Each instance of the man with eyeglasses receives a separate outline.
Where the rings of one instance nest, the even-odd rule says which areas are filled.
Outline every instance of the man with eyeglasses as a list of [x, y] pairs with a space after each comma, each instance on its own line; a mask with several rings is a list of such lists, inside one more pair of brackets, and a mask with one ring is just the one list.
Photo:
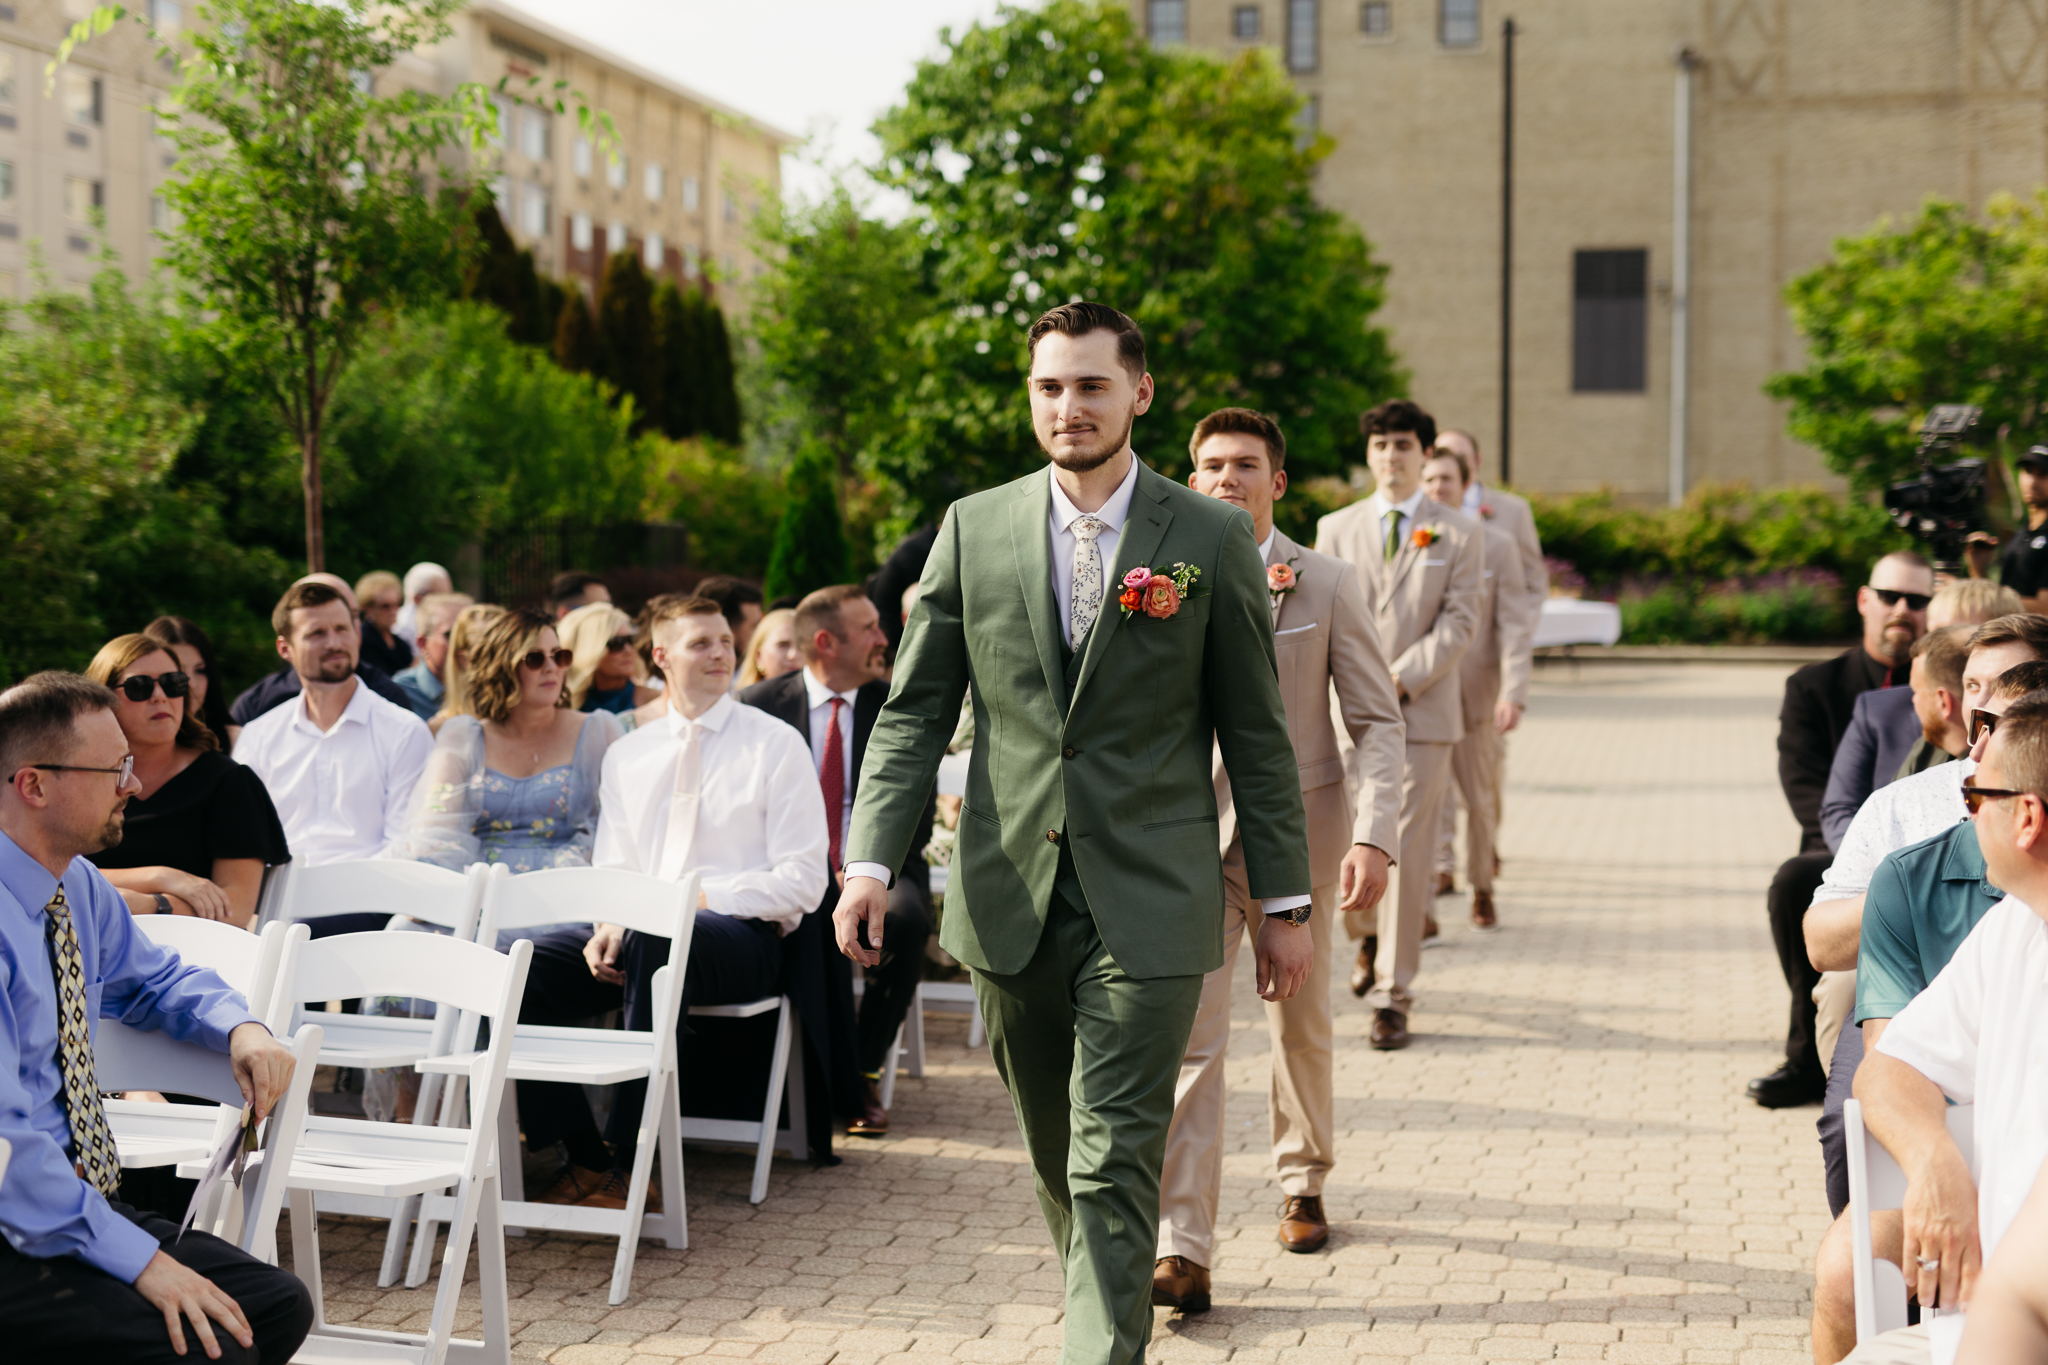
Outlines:
[[1857, 590], [1857, 606], [1864, 625], [1861, 642], [1837, 657], [1798, 669], [1787, 679], [1778, 744], [1780, 785], [1803, 833], [1799, 852], [1780, 867], [1767, 894], [1769, 924], [1792, 1002], [1783, 1065], [1775, 1072], [1750, 1082], [1747, 1095], [1765, 1108], [1780, 1108], [1819, 1102], [1825, 1083], [1815, 1039], [1815, 1007], [1811, 995], [1820, 975], [1808, 960], [1800, 930], [1802, 917], [1831, 860], [1819, 817], [1834, 755], [1848, 727], [1856, 698], [1869, 690], [1907, 684], [1910, 647], [1926, 629], [1926, 610], [1934, 590], [1932, 566], [1922, 556], [1903, 550], [1883, 557], [1873, 566], [1869, 583]]
[[450, 649], [450, 636], [456, 617], [475, 601], [470, 595], [450, 592], [429, 595], [419, 603], [418, 662], [396, 675], [394, 679], [407, 695], [412, 711], [423, 721], [430, 720], [441, 709], [446, 691], [446, 667]]
[[262, 1119], [289, 1084], [295, 1061], [214, 972], [186, 965], [138, 931], [123, 900], [86, 857], [121, 841], [124, 806], [139, 789], [111, 690], [76, 675], [45, 671], [0, 694], [0, 1139], [11, 1145], [11, 1161], [0, 1194], [0, 1316], [9, 1360], [192, 1361], [285, 1362], [312, 1325], [311, 1299], [299, 1280], [202, 1231], [188, 1230], [119, 1201], [120, 1161], [97, 1088], [93, 1049], [98, 1020], [112, 1018], [228, 1053], [239, 1086]]

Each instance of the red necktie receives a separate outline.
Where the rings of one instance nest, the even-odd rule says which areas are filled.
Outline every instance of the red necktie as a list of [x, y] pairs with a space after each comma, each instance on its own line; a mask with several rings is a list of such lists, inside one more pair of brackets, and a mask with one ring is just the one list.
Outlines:
[[835, 872], [841, 867], [842, 826], [845, 790], [845, 769], [843, 744], [838, 717], [845, 703], [842, 698], [835, 696], [830, 699], [831, 708], [820, 776], [828, 826], [828, 870]]

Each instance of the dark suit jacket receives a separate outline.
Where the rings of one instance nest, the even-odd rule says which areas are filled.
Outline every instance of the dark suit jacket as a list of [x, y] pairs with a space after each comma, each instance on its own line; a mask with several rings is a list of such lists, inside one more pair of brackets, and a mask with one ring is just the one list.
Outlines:
[[900, 542], [864, 585], [868, 596], [878, 609], [881, 625], [888, 639], [891, 660], [900, 644], [904, 625], [902, 617], [902, 596], [909, 587], [918, 583], [936, 540], [938, 528], [936, 524], [929, 524], [913, 532]]
[[1911, 687], [1897, 686], [1866, 692], [1855, 698], [1850, 724], [1836, 751], [1821, 808], [1822, 832], [1829, 850], [1837, 850], [1854, 816], [1871, 793], [1892, 781], [1923, 730], [1913, 707]]
[[[1885, 665], [1871, 658], [1858, 644], [1834, 658], [1804, 666], [1788, 677], [1781, 713], [1778, 743], [1780, 784], [1802, 831], [1801, 853], [1827, 851], [1821, 824], [1821, 809], [1836, 750], [1850, 724], [1855, 698], [1885, 685], [1891, 674]], [[1896, 683], [1905, 684], [1905, 669], [1900, 668]]]

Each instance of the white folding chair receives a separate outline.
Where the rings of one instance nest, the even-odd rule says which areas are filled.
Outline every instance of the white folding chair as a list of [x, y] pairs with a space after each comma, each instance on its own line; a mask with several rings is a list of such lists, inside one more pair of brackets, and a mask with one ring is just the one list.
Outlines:
[[[438, 1365], [448, 1358], [509, 1362], [509, 1326], [496, 1121], [531, 954], [531, 943], [522, 940], [506, 955], [449, 936], [376, 933], [345, 934], [305, 944], [291, 978], [280, 980], [279, 989], [295, 1002], [377, 995], [400, 995], [430, 1000], [490, 1020], [489, 1047], [459, 1058], [474, 1123], [468, 1129], [315, 1115], [309, 1117], [289, 1174], [295, 1272], [313, 1294], [316, 1323], [296, 1361], [398, 1359]], [[354, 1196], [386, 1208], [415, 1196], [430, 1196], [439, 1219], [451, 1225], [427, 1332], [412, 1333], [325, 1322], [315, 1195], [328, 1192]], [[451, 1339], [472, 1236], [478, 1245], [483, 1340]]]
[[[686, 1140], [753, 1147], [756, 1158], [748, 1202], [758, 1205], [765, 1199], [772, 1156], [778, 1151], [800, 1160], [808, 1155], [804, 1090], [805, 1076], [802, 1039], [792, 1002], [786, 994], [740, 1004], [690, 1007], [690, 1017], [744, 1019], [778, 1011], [778, 1024], [762, 1116], [759, 1121], [682, 1116], [679, 1135]], [[790, 1119], [787, 1128], [778, 1127], [778, 1117], [786, 1099]]]
[[[237, 1129], [244, 1100], [228, 1055], [195, 1041], [179, 1041], [160, 1031], [137, 1029], [109, 1018], [100, 1022], [93, 1047], [99, 1085], [102, 1090], [145, 1089], [172, 1091], [213, 1100], [218, 1107], [110, 1100], [106, 1102], [124, 1168], [180, 1162], [180, 1175], [201, 1175], [214, 1150]], [[247, 1158], [238, 1217], [219, 1221], [203, 1210], [199, 1226], [232, 1238], [245, 1252], [269, 1262], [276, 1262], [276, 1227], [285, 1192], [284, 1172], [300, 1140], [321, 1038], [319, 1025], [306, 1025], [288, 1040], [297, 1063], [290, 1083], [266, 1121], [261, 1149]]]
[[[1866, 1129], [1859, 1100], [1846, 1100], [1843, 1112], [1852, 1226], [1852, 1259], [1856, 1334], [1858, 1342], [1907, 1325], [1907, 1284], [1900, 1267], [1874, 1254], [1870, 1214], [1875, 1210], [1899, 1210], [1906, 1192], [1906, 1176], [1895, 1160]], [[1969, 1165], [1973, 1179], [1977, 1173], [1977, 1157], [1973, 1136], [1973, 1106], [1951, 1106], [1946, 1113], [1947, 1127]]]
[[[626, 871], [582, 867], [536, 871], [516, 876], [501, 864], [491, 868], [476, 938], [481, 945], [495, 945], [499, 933], [583, 919], [598, 919], [671, 941], [669, 962], [654, 975], [652, 1029], [645, 1031], [565, 1026], [522, 1025], [508, 1067], [508, 1079], [598, 1086], [645, 1078], [647, 1085], [624, 1210], [526, 1202], [520, 1165], [516, 1088], [509, 1088], [499, 1111], [499, 1143], [505, 1155], [503, 1181], [506, 1221], [514, 1231], [535, 1227], [599, 1234], [619, 1239], [608, 1302], [617, 1306], [627, 1298], [640, 1237], [658, 1238], [674, 1250], [688, 1247], [682, 1161], [676, 1035], [682, 981], [694, 928], [699, 879], [691, 873], [680, 884]], [[407, 1285], [423, 1284], [427, 1250], [432, 1246], [435, 1222], [422, 1213]], [[658, 1149], [662, 1173], [663, 1211], [644, 1212], [648, 1183]], [[445, 1062], [421, 1062], [423, 1072], [445, 1068]], [[449, 1122], [454, 1086], [441, 1121]]]

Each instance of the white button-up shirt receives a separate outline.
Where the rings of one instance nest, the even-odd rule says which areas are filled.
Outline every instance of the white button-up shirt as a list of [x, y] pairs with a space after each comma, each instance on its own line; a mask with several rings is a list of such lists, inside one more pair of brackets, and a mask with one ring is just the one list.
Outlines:
[[1864, 895], [1881, 860], [1894, 851], [1940, 834], [1968, 816], [1961, 797], [1962, 780], [1976, 766], [1968, 757], [1939, 765], [1881, 787], [1868, 797], [1843, 835], [1841, 847], [1814, 898], [1814, 904]]
[[827, 819], [838, 818], [842, 849], [848, 832], [854, 792], [853, 737], [855, 690], [833, 693], [807, 666], [802, 670], [809, 709], [808, 717], [811, 754], [822, 786], [832, 699], [837, 696], [844, 704], [839, 713], [839, 726], [842, 749], [842, 809], [837, 812], [826, 811]]
[[1108, 527], [1097, 535], [1095, 543], [1100, 551], [1104, 582], [1103, 616], [1115, 606], [1116, 595], [1123, 589], [1114, 569], [1121, 530], [1127, 518], [1137, 480], [1138, 464], [1134, 455], [1125, 478], [1099, 511], [1088, 514], [1075, 507], [1058, 483], [1056, 467], [1048, 466], [1051, 494], [1049, 530], [1060, 632], [1071, 650], [1071, 617], [1075, 555], [1078, 543], [1071, 530], [1072, 522], [1085, 515], [1094, 516]]
[[816, 772], [802, 738], [781, 720], [726, 695], [693, 722], [672, 708], [662, 720], [639, 727], [612, 745], [604, 757], [593, 865], [659, 875], [685, 726], [700, 726], [700, 801], [689, 869], [699, 873], [707, 908], [729, 916], [771, 921], [786, 935], [820, 902], [828, 881], [825, 812]]
[[1987, 1260], [2026, 1199], [2048, 1155], [2048, 925], [2021, 900], [2010, 895], [1988, 912], [1933, 981], [1891, 1020], [1876, 1049], [1914, 1068], [1957, 1104], [1975, 1104], [1973, 1126], [1981, 1251]]
[[233, 756], [262, 780], [280, 817], [293, 859], [304, 867], [383, 856], [388, 848], [402, 847], [407, 836], [413, 790], [435, 745], [431, 731], [415, 714], [382, 698], [358, 680], [342, 715], [332, 729], [323, 733], [310, 717], [303, 693], [263, 714], [241, 730]]
[[1377, 527], [1380, 546], [1385, 547], [1388, 529], [1388, 513], [1398, 510], [1402, 515], [1401, 530], [1411, 532], [1416, 522], [1416, 517], [1425, 494], [1419, 487], [1416, 492], [1399, 504], [1388, 502], [1383, 493], [1377, 491], [1369, 498]]

